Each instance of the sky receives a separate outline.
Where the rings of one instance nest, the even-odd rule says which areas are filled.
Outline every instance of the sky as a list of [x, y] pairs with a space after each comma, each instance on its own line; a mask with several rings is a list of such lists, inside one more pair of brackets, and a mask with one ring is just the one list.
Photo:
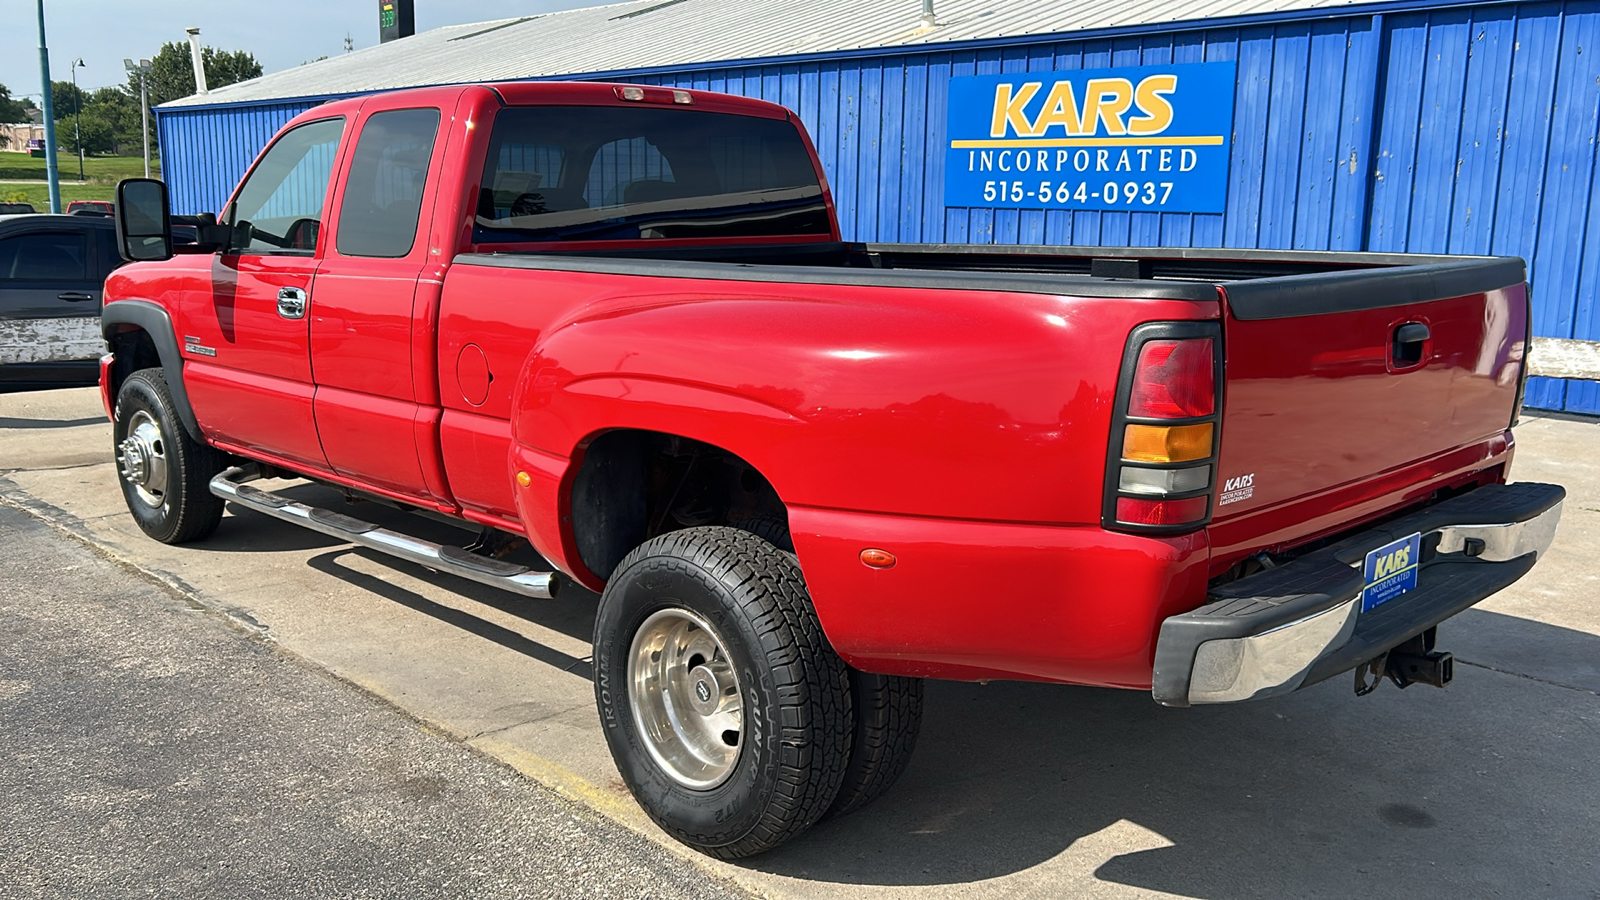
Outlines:
[[[378, 0], [89, 0], [43, 0], [52, 80], [71, 80], [71, 62], [81, 57], [86, 65], [76, 71], [79, 86], [88, 89], [126, 83], [122, 59], [150, 58], [165, 42], [186, 40], [185, 27], [200, 27], [202, 43], [223, 50], [245, 50], [254, 54], [268, 73], [344, 52], [344, 39], [348, 33], [358, 50], [378, 43]], [[15, 97], [29, 95], [37, 102], [41, 84], [38, 47], [37, 0], [0, 0], [0, 80]], [[602, 5], [594, 0], [415, 0], [417, 32], [441, 26], [520, 16], [576, 7]]]

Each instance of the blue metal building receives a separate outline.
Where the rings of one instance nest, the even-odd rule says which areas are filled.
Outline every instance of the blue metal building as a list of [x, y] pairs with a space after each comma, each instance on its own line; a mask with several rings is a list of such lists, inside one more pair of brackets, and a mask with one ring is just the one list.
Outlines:
[[[826, 0], [741, 36], [725, 6], [754, 21], [760, 9], [709, 0], [641, 1], [476, 26], [455, 26], [169, 104], [157, 110], [164, 168], [178, 212], [217, 210], [258, 149], [292, 116], [330, 98], [401, 86], [512, 78], [599, 78], [723, 91], [776, 101], [796, 110], [814, 135], [834, 192], [847, 240], [1320, 249], [1518, 255], [1529, 261], [1537, 336], [1600, 340], [1595, 297], [1600, 274], [1600, 175], [1596, 166], [1600, 87], [1600, 0], [1562, 2], [1202, 3], [1185, 6], [1178, 22], [1167, 3], [1131, 2], [1085, 11], [1039, 1], [941, 4], [938, 25], [918, 25], [916, 7]], [[1226, 209], [1222, 214], [995, 209], [945, 206], [943, 175], [949, 79], [965, 75], [1225, 61], [1237, 64]], [[1530, 406], [1600, 414], [1600, 383], [1535, 378], [1528, 392]]]

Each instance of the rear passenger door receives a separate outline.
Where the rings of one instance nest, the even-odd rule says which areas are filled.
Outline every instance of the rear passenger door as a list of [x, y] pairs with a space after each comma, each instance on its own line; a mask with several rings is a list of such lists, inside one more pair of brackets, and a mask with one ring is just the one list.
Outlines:
[[449, 496], [438, 460], [438, 406], [435, 368], [434, 303], [448, 259], [430, 251], [429, 233], [442, 156], [440, 107], [363, 110], [357, 124], [356, 141], [338, 198], [331, 240], [317, 274], [316, 302], [311, 307], [311, 352], [316, 387], [314, 411], [319, 436], [330, 467], [339, 474], [388, 493], [443, 501]]
[[62, 219], [42, 218], [19, 225], [15, 223], [0, 236], [0, 365], [94, 359], [105, 351], [99, 328], [100, 298], [104, 276], [94, 232], [99, 231]]

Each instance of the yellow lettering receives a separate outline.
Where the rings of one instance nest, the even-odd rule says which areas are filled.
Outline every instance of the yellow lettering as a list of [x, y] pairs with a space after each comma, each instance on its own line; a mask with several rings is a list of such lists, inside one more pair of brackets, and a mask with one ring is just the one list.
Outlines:
[[1139, 84], [1135, 94], [1135, 102], [1142, 114], [1129, 121], [1128, 132], [1138, 135], [1159, 134], [1171, 125], [1174, 113], [1172, 105], [1165, 95], [1175, 92], [1177, 85], [1177, 75], [1159, 74], [1146, 77]]
[[1049, 127], [1060, 125], [1068, 136], [1082, 134], [1083, 126], [1071, 81], [1060, 81], [1055, 83], [1045, 100], [1043, 109], [1034, 126], [1033, 135], [1040, 136], [1047, 134]]
[[1024, 109], [1043, 85], [1040, 81], [1021, 84], [1014, 96], [1011, 85], [1004, 83], [997, 85], [991, 127], [991, 137], [1005, 137], [1007, 125], [1011, 126], [1018, 136], [1028, 136], [1033, 133], [1031, 124], [1028, 120]]
[[1086, 86], [1084, 114], [1082, 118], [1083, 131], [1093, 134], [1097, 128], [1096, 120], [1104, 126], [1108, 135], [1122, 135], [1127, 133], [1122, 117], [1132, 105], [1134, 92], [1132, 82], [1122, 78], [1091, 79]]

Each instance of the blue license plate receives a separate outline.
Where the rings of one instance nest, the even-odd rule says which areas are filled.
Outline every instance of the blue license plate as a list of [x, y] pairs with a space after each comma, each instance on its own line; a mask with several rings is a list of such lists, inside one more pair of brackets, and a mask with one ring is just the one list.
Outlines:
[[1364, 586], [1361, 609], [1364, 613], [1416, 587], [1418, 582], [1418, 564], [1420, 560], [1420, 533], [1415, 533], [1369, 552], [1365, 557], [1364, 570]]

